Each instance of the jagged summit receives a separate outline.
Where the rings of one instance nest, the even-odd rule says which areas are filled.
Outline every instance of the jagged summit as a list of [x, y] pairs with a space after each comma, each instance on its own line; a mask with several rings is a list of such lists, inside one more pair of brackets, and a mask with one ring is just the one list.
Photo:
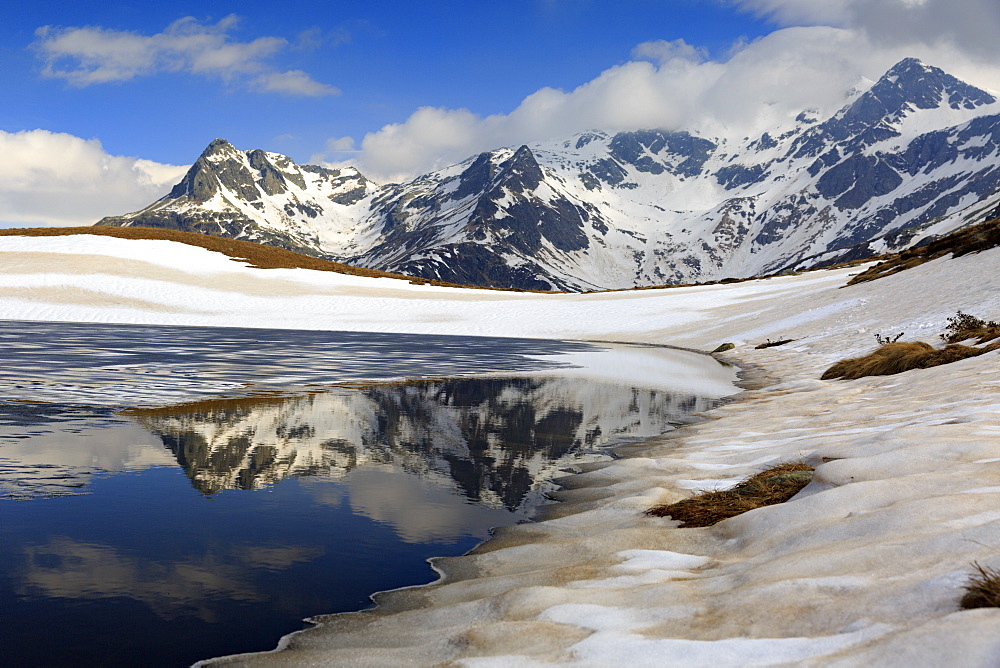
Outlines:
[[202, 153], [200, 157], [207, 157], [216, 154], [224, 155], [225, 154], [234, 154], [238, 151], [229, 141], [223, 138], [216, 138], [211, 142]]
[[866, 95], [882, 103], [885, 115], [897, 115], [903, 112], [908, 105], [920, 109], [933, 109], [945, 104], [954, 109], [973, 109], [979, 106], [996, 103], [996, 98], [987, 92], [966, 83], [946, 73], [939, 68], [927, 65], [915, 58], [908, 58], [899, 62], [881, 77]]
[[840, 143], [850, 142], [858, 149], [900, 135], [899, 123], [918, 110], [936, 110], [947, 108], [956, 111], [974, 111], [979, 107], [996, 103], [996, 98], [987, 92], [965, 83], [937, 68], [926, 65], [916, 58], [907, 58], [896, 64], [866, 91], [832, 117], [798, 140], [795, 153], [796, 157], [816, 157], [829, 148], [830, 140]]
[[261, 150], [241, 151], [220, 137], [210, 143], [181, 180], [167, 195], [143, 210], [123, 216], [105, 218], [97, 224], [104, 225], [164, 227], [257, 241], [313, 255], [324, 256], [322, 239], [325, 234], [336, 234], [354, 226], [356, 216], [351, 208], [377, 188], [354, 168], [330, 169], [312, 165], [299, 166], [286, 156]]
[[405, 183], [376, 186], [353, 168], [338, 169], [296, 164], [286, 156], [259, 150], [241, 151], [221, 138], [212, 142], [170, 194], [142, 211], [101, 221], [105, 225], [152, 225], [260, 241], [351, 264], [465, 284], [538, 289], [584, 290], [697, 281], [771, 273], [802, 264], [903, 248], [925, 236], [983, 219], [1000, 205], [1000, 107], [995, 96], [910, 57], [855, 93], [829, 118], [810, 110], [753, 138], [709, 137], [680, 130], [590, 131], [556, 141], [494, 149]]
[[931, 110], [946, 106], [953, 110], [973, 110], [981, 106], [996, 103], [996, 98], [987, 92], [961, 81], [938, 68], [927, 65], [915, 58], [907, 58], [896, 64], [840, 115], [847, 125], [860, 125], [873, 126], [881, 122], [896, 122], [915, 110]]

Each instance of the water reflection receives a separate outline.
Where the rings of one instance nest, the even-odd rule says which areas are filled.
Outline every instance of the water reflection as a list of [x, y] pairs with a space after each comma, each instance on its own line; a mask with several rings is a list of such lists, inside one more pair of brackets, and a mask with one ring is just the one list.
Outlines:
[[114, 416], [109, 409], [95, 409], [44, 404], [0, 402], [0, 499], [27, 499], [70, 495], [86, 493], [93, 476], [118, 472], [133, 471], [159, 466], [176, 466], [176, 460], [162, 445], [160, 439], [141, 426], [125, 418]]
[[[544, 502], [549, 480], [574, 463], [606, 457], [608, 445], [660, 434], [679, 416], [708, 408], [728, 390], [731, 372], [700, 356], [650, 349], [499, 340], [71, 325], [0, 324], [8, 363], [0, 372], [0, 461], [0, 541], [0, 629], [16, 643], [5, 643], [4, 665], [185, 665], [209, 656], [270, 649], [281, 635], [300, 628], [303, 616], [364, 609], [372, 592], [433, 580], [426, 558], [463, 553], [487, 536], [490, 528], [524, 521]], [[490, 370], [510, 375], [354, 387], [330, 386], [330, 382], [356, 378], [363, 368], [369, 377], [440, 376]], [[568, 371], [533, 358], [536, 353], [570, 353], [582, 368]], [[115, 408], [180, 397], [197, 403], [115, 412]], [[239, 385], [242, 397], [216, 398], [226, 384]], [[39, 333], [55, 336], [52, 346], [35, 346]], [[271, 390], [286, 394], [264, 397], [247, 394]]]
[[[258, 398], [203, 402], [180, 407], [132, 410], [127, 414], [158, 437], [170, 449], [196, 489], [209, 496], [227, 489], [258, 489], [292, 476], [358, 481], [357, 469], [373, 469], [421, 478], [473, 502], [524, 514], [539, 503], [539, 487], [568, 463], [567, 456], [585, 457], [614, 442], [663, 433], [679, 415], [709, 408], [711, 401], [694, 395], [556, 378], [488, 378], [442, 380], [329, 392], [290, 398]], [[401, 498], [393, 503], [407, 505]]]
[[23, 598], [91, 599], [125, 597], [142, 603], [161, 619], [170, 620], [183, 616], [192, 616], [207, 622], [218, 620], [213, 600], [224, 598], [229, 601], [258, 602], [265, 598], [249, 573], [250, 568], [266, 568], [273, 571], [283, 570], [298, 562], [310, 561], [323, 553], [318, 547], [259, 544], [238, 544], [173, 561], [126, 553], [109, 544], [78, 540], [65, 536], [56, 536], [41, 544], [32, 544], [24, 547], [25, 567], [20, 576], [16, 592]]

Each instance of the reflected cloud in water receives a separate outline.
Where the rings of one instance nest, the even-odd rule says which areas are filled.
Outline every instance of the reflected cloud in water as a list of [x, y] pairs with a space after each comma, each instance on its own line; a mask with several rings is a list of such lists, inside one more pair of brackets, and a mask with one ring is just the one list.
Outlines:
[[93, 475], [139, 470], [159, 466], [176, 466], [176, 458], [163, 447], [160, 439], [135, 422], [103, 412], [55, 405], [0, 402], [0, 499], [26, 499], [86, 493]]
[[24, 567], [18, 578], [17, 594], [27, 600], [42, 598], [86, 599], [107, 598], [129, 598], [143, 603], [159, 617], [168, 621], [179, 616], [193, 616], [209, 623], [217, 619], [213, 601], [220, 600], [249, 602], [262, 601], [264, 596], [246, 571], [255, 568], [282, 570], [296, 563], [314, 559], [324, 553], [320, 548], [260, 544], [233, 545], [220, 552], [210, 552], [176, 561], [161, 560], [126, 554], [110, 545], [57, 536], [42, 544], [31, 544], [24, 548]]
[[484, 540], [492, 527], [512, 524], [511, 514], [505, 510], [475, 505], [459, 494], [453, 481], [442, 475], [415, 475], [398, 466], [383, 464], [372, 464], [352, 471], [335, 485], [321, 478], [306, 479], [305, 485], [319, 502], [337, 506], [346, 500], [352, 513], [362, 516], [391, 527], [398, 538], [406, 543], [454, 543], [460, 536], [470, 536]]

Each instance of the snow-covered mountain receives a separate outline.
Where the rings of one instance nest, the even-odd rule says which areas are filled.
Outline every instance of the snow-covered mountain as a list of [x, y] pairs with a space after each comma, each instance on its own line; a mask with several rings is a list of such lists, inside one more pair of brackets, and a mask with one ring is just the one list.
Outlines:
[[709, 137], [682, 131], [589, 132], [561, 141], [497, 149], [402, 184], [375, 185], [356, 170], [297, 165], [285, 156], [259, 151], [240, 152], [223, 140], [214, 141], [170, 194], [140, 212], [102, 220], [97, 224], [169, 227], [264, 242], [357, 265], [466, 284], [536, 289], [589, 290], [745, 277], [903, 248], [918, 241], [988, 217], [1000, 203], [1000, 104], [996, 96], [913, 59], [905, 59], [878, 80], [852, 92], [843, 108], [825, 120], [809, 110], [757, 137]]
[[313, 255], [325, 255], [323, 248], [332, 245], [348, 251], [352, 242], [337, 244], [337, 232], [350, 233], [352, 238], [364, 239], [364, 234], [357, 234], [358, 221], [365, 217], [368, 208], [363, 203], [379, 189], [353, 168], [339, 170], [310, 165], [297, 165], [289, 157], [259, 150], [239, 151], [223, 139], [216, 139], [205, 150], [178, 184], [164, 197], [142, 210], [124, 216], [105, 218], [98, 225], [130, 226], [135, 225], [185, 230], [219, 236], [251, 240]]

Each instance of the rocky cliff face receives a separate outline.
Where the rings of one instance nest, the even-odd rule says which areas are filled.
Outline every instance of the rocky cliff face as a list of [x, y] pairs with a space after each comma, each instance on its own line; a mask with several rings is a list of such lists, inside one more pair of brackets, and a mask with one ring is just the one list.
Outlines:
[[260, 151], [240, 152], [222, 140], [214, 141], [169, 195], [140, 212], [103, 220], [99, 224], [164, 226], [255, 240], [363, 266], [476, 285], [538, 289], [583, 290], [743, 277], [894, 250], [987, 217], [1000, 203], [1000, 104], [994, 96], [912, 58], [899, 63], [828, 119], [809, 111], [755, 138], [705, 137], [682, 131], [588, 132], [562, 141], [493, 150], [404, 184], [374, 185], [355, 170], [299, 166], [284, 156]]

